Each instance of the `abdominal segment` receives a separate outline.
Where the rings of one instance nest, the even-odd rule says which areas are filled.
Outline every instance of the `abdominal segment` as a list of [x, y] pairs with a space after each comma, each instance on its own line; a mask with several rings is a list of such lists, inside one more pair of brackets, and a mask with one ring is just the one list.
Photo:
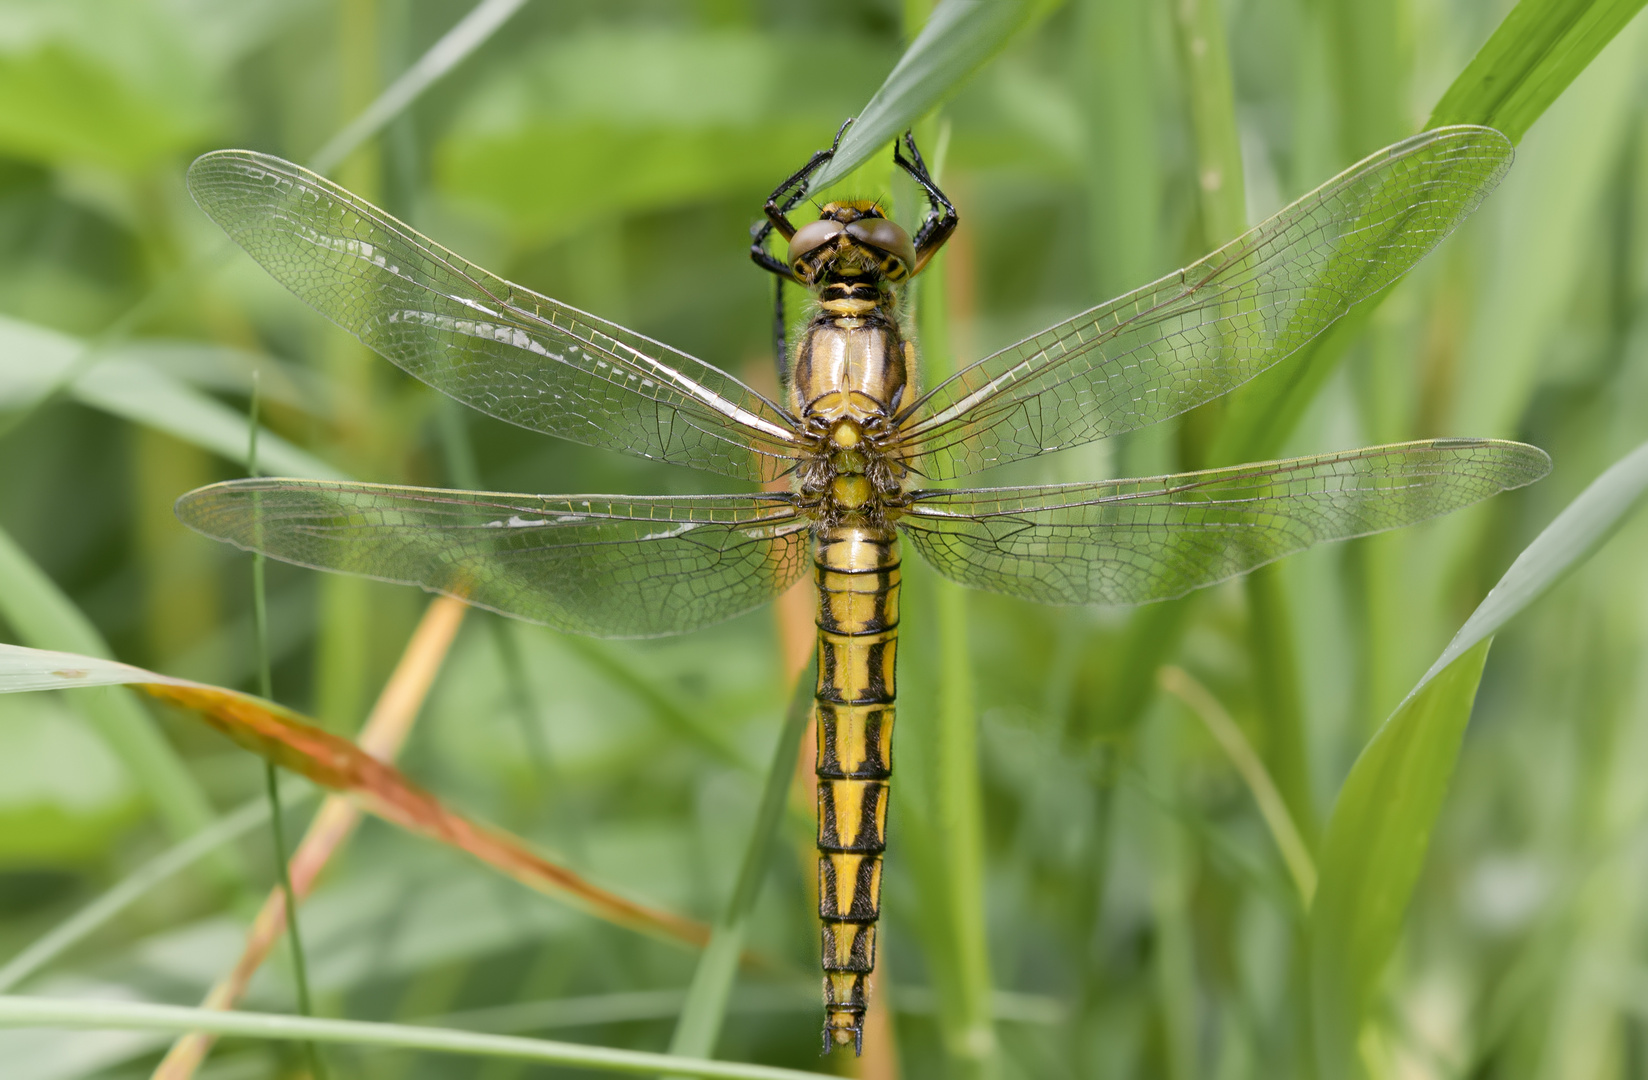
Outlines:
[[818, 683], [816, 688], [819, 906], [826, 1015], [824, 1032], [825, 1046], [859, 1044], [868, 1000], [867, 978], [873, 970], [891, 766], [900, 564], [897, 535], [887, 530], [852, 525], [821, 529], [815, 545], [815, 574], [819, 592]]

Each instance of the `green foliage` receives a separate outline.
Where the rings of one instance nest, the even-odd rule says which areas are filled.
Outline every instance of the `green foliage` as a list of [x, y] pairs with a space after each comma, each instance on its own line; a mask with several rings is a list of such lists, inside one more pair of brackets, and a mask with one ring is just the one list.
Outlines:
[[[1648, 422], [1648, 124], [1641, 3], [1594, 0], [1195, 4], [1078, 0], [1065, 3], [525, 4], [447, 71], [425, 55], [472, 5], [429, 0], [224, 4], [162, 0], [13, 0], [0, 22], [0, 640], [105, 655], [222, 686], [254, 685], [248, 561], [182, 530], [169, 507], [185, 489], [243, 473], [251, 370], [262, 373], [264, 472], [519, 491], [665, 493], [722, 490], [713, 478], [539, 438], [473, 414], [461, 418], [298, 304], [218, 238], [184, 193], [183, 170], [200, 151], [242, 145], [304, 162], [409, 71], [375, 136], [328, 173], [496, 273], [686, 350], [771, 391], [771, 283], [747, 262], [748, 229], [768, 191], [857, 114], [829, 177], [920, 212], [885, 148], [911, 125], [961, 211], [961, 226], [918, 307], [926, 380], [1180, 265], [1376, 149], [1431, 123], [1490, 123], [1519, 145], [1503, 188], [1438, 252], [1293, 360], [1184, 422], [1005, 468], [981, 484], [1078, 481], [1445, 435], [1524, 438], [1551, 451], [1549, 479], [1443, 522], [1296, 556], [1242, 583], [1134, 612], [1053, 609], [950, 589], [908, 556], [899, 736], [877, 992], [893, 1022], [866, 1051], [906, 1076], [1315, 1078], [1625, 1076], [1638, 1067], [1648, 711], [1648, 522], [1630, 515]], [[525, 1076], [532, 1060], [692, 1073], [660, 1057], [689, 997], [730, 1077], [746, 1062], [818, 1070], [812, 818], [804, 779], [781, 808], [764, 762], [785, 760], [782, 624], [765, 610], [685, 638], [614, 644], [470, 617], [399, 764], [445, 801], [529, 837], [602, 886], [697, 919], [736, 924], [752, 963], [735, 966], [589, 919], [430, 844], [369, 823], [302, 911], [318, 1027], [289, 1017], [291, 968], [278, 950], [201, 1076], [280, 1078], [302, 1068], [290, 1040], [323, 1038], [332, 1074], [388, 1079]], [[0, 1073], [38, 1078], [146, 1076], [191, 1007], [238, 952], [249, 900], [272, 881], [267, 839], [244, 808], [263, 783], [257, 761], [114, 688], [0, 699], [0, 966], [2, 1024], [80, 1024], [109, 1031], [0, 1030]], [[269, 565], [269, 643], [276, 698], [351, 733], [406, 642], [421, 596]], [[1320, 875], [1307, 911], [1251, 793], [1256, 765], [1268, 774]], [[1252, 748], [1239, 762], [1159, 689], [1167, 663], [1201, 686]], [[739, 870], [756, 821], [777, 832], [762, 881]]]

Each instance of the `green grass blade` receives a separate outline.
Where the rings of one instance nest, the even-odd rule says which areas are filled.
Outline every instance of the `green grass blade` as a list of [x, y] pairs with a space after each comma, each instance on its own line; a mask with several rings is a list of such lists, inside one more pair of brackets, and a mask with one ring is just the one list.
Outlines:
[[749, 919], [767, 874], [776, 836], [785, 815], [787, 798], [799, 750], [810, 718], [817, 672], [815, 658], [798, 677], [773, 754], [754, 823], [728, 904], [699, 960], [670, 1044], [670, 1054], [692, 1057], [706, 1057], [713, 1054], [725, 1015]]
[[[260, 797], [250, 801], [211, 825], [152, 859], [13, 957], [0, 971], [0, 995], [7, 992], [110, 921], [160, 883], [228, 843], [267, 822], [270, 808], [266, 799]], [[306, 800], [316, 789], [300, 781], [302, 791], [286, 793], [289, 805]]]
[[1600, 475], [1520, 554], [1409, 695], [1410, 699], [1458, 658], [1494, 632], [1578, 566], [1613, 535], [1631, 513], [1648, 499], [1648, 443], [1643, 443]]
[[526, 0], [482, 0], [471, 10], [361, 112], [336, 134], [312, 157], [308, 167], [319, 174], [329, 172], [361, 145], [406, 111], [429, 87], [442, 78], [488, 40], [525, 5]]
[[[175, 840], [180, 840], [211, 825], [217, 817], [203, 791], [149, 714], [124, 690], [117, 689], [86, 696], [76, 702], [95, 730], [127, 768], [136, 784], [147, 796]], [[22, 641], [36, 648], [106, 657], [111, 654], [108, 645], [90, 621], [6, 532], [0, 529], [0, 615]], [[246, 881], [241, 861], [231, 853], [219, 851], [210, 863], [220, 878], [238, 886]]]
[[713, 1080], [800, 1080], [824, 1075], [776, 1067], [685, 1058], [664, 1054], [407, 1025], [321, 1019], [121, 1001], [95, 1001], [0, 996], [0, 1027], [40, 1027], [96, 1030], [205, 1031], [215, 1035], [286, 1041], [314, 1041], [531, 1061], [598, 1071], [637, 1074], [670, 1073]]
[[[1483, 124], [1501, 129], [1515, 144], [1643, 4], [1644, 0], [1525, 0], [1511, 12], [1438, 103], [1426, 127], [1460, 123]], [[1347, 348], [1360, 338], [1369, 320], [1389, 290], [1366, 300], [1298, 356], [1231, 395], [1227, 420], [1208, 460], [1214, 464], [1274, 456], [1335, 369]]]
[[[54, 386], [64, 382], [67, 394], [83, 405], [159, 431], [243, 465], [247, 462], [246, 417], [228, 406], [113, 345], [86, 342], [22, 320], [0, 317], [0, 403], [34, 403], [52, 394]], [[321, 479], [343, 479], [347, 476], [266, 429], [260, 433], [260, 452], [265, 466], [280, 474]]]
[[1327, 828], [1319, 865], [1320, 879], [1309, 923], [1311, 1008], [1316, 1059], [1321, 1080], [1357, 1076], [1356, 1051], [1360, 1028], [1380, 977], [1400, 935], [1406, 905], [1421, 868], [1431, 832], [1445, 796], [1491, 641], [1484, 639], [1393, 713], [1360, 755], [1344, 785]]
[[1193, 129], [1204, 246], [1211, 250], [1240, 234], [1246, 227], [1243, 167], [1235, 113], [1235, 99], [1223, 21], [1223, 6], [1215, 0], [1184, 0], [1173, 5], [1175, 38], [1183, 67]]
[[844, 177], [882, 147], [905, 132], [1003, 48], [1039, 8], [1035, 0], [942, 0], [888, 77], [866, 105], [844, 137], [835, 157], [822, 168], [809, 187], [818, 192]]
[[1493, 633], [1593, 553], [1648, 496], [1648, 443], [1618, 461], [1582, 492], [1519, 556], [1422, 679], [1364, 749], [1347, 778], [1330, 819], [1319, 863], [1320, 883], [1310, 922], [1313, 1021], [1318, 1065], [1325, 1080], [1351, 1074], [1358, 1031], [1382, 971], [1396, 945], [1409, 897], [1425, 858], [1429, 837], [1445, 796]]
[[1461, 123], [1477, 123], [1496, 127], [1516, 142], [1643, 6], [1645, 0], [1520, 0], [1438, 102], [1427, 127]]

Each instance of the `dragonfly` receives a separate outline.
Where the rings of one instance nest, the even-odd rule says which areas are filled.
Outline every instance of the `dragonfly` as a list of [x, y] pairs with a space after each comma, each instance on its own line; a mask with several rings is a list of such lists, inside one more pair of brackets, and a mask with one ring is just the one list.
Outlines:
[[513, 617], [588, 636], [642, 637], [690, 632], [758, 608], [810, 572], [817, 589], [817, 835], [825, 1046], [860, 1049], [876, 951], [892, 757], [903, 540], [949, 580], [1047, 604], [1138, 604], [1177, 597], [1311, 546], [1417, 523], [1540, 479], [1551, 463], [1535, 446], [1483, 438], [1434, 439], [1172, 475], [1036, 486], [962, 488], [938, 485], [986, 469], [1137, 430], [1221, 397], [1296, 353], [1357, 304], [1402, 276], [1478, 206], [1510, 166], [1511, 142], [1488, 127], [1456, 126], [1427, 131], [1375, 153], [1199, 261], [921, 386], [906, 292], [960, 222], [908, 134], [893, 143], [893, 162], [924, 194], [925, 215], [911, 234], [870, 200], [831, 201], [799, 228], [789, 219], [835, 146], [820, 151], [774, 191], [752, 233], [755, 263], [812, 295], [775, 401], [713, 364], [488, 273], [327, 179], [274, 156], [236, 149], [205, 154], [187, 176], [196, 203], [283, 286], [407, 373], [482, 413], [547, 435], [712, 472], [765, 490], [712, 496], [518, 494], [258, 477], [205, 486], [179, 498], [176, 514], [198, 532], [297, 565], [420, 586]]

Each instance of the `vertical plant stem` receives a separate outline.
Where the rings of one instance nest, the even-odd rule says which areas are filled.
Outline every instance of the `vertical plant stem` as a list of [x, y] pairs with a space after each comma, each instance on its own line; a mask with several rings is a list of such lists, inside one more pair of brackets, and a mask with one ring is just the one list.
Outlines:
[[[467, 608], [460, 600], [442, 596], [431, 601], [358, 737], [360, 749], [382, 760], [393, 762], [406, 738], [461, 625]], [[299, 901], [307, 896], [335, 852], [346, 842], [361, 819], [362, 809], [346, 795], [329, 795], [313, 819], [290, 862], [290, 886]], [[278, 887], [270, 891], [250, 928], [241, 956], [231, 970], [214, 985], [200, 1007], [226, 1011], [240, 1002], [252, 978], [279, 941], [291, 908], [285, 891]], [[204, 1060], [216, 1037], [197, 1030], [176, 1041], [153, 1075], [153, 1080], [189, 1080]]]
[[[306, 961], [298, 926], [295, 895], [290, 876], [277, 769], [273, 762], [265, 759], [264, 766], [266, 792], [270, 814], [270, 828], [280, 888], [284, 898], [285, 918], [292, 960], [298, 1011], [303, 1016], [314, 1016], [308, 980]], [[260, 695], [266, 700], [273, 700], [271, 665], [268, 644], [265, 568], [266, 559], [260, 550], [255, 550], [252, 560], [254, 634]], [[260, 376], [254, 370], [250, 408], [247, 463], [249, 476], [258, 477], [258, 444], [260, 401]], [[311, 1069], [317, 1080], [323, 1080], [326, 1075], [317, 1046], [311, 1041], [304, 1044]]]
[[731, 896], [699, 961], [670, 1044], [670, 1053], [681, 1056], [711, 1057], [720, 1033], [750, 917], [765, 879], [779, 826], [782, 822], [794, 766], [811, 712], [816, 675], [816, 660], [808, 665], [796, 682], [767, 774], [755, 819]]
[[[940, 991], [946, 1050], [962, 1076], [983, 1077], [995, 1074], [997, 1046], [991, 1010], [991, 984], [984, 896], [983, 812], [976, 709], [968, 647], [968, 597], [962, 587], [934, 575], [932, 582], [938, 639], [938, 699], [931, 818], [939, 848], [940, 878], [947, 909], [949, 986]], [[916, 314], [923, 348], [923, 378], [933, 386], [955, 370], [950, 320], [970, 318], [968, 240], [959, 234], [922, 274]], [[946, 124], [928, 156], [933, 176], [942, 184], [948, 136]]]

